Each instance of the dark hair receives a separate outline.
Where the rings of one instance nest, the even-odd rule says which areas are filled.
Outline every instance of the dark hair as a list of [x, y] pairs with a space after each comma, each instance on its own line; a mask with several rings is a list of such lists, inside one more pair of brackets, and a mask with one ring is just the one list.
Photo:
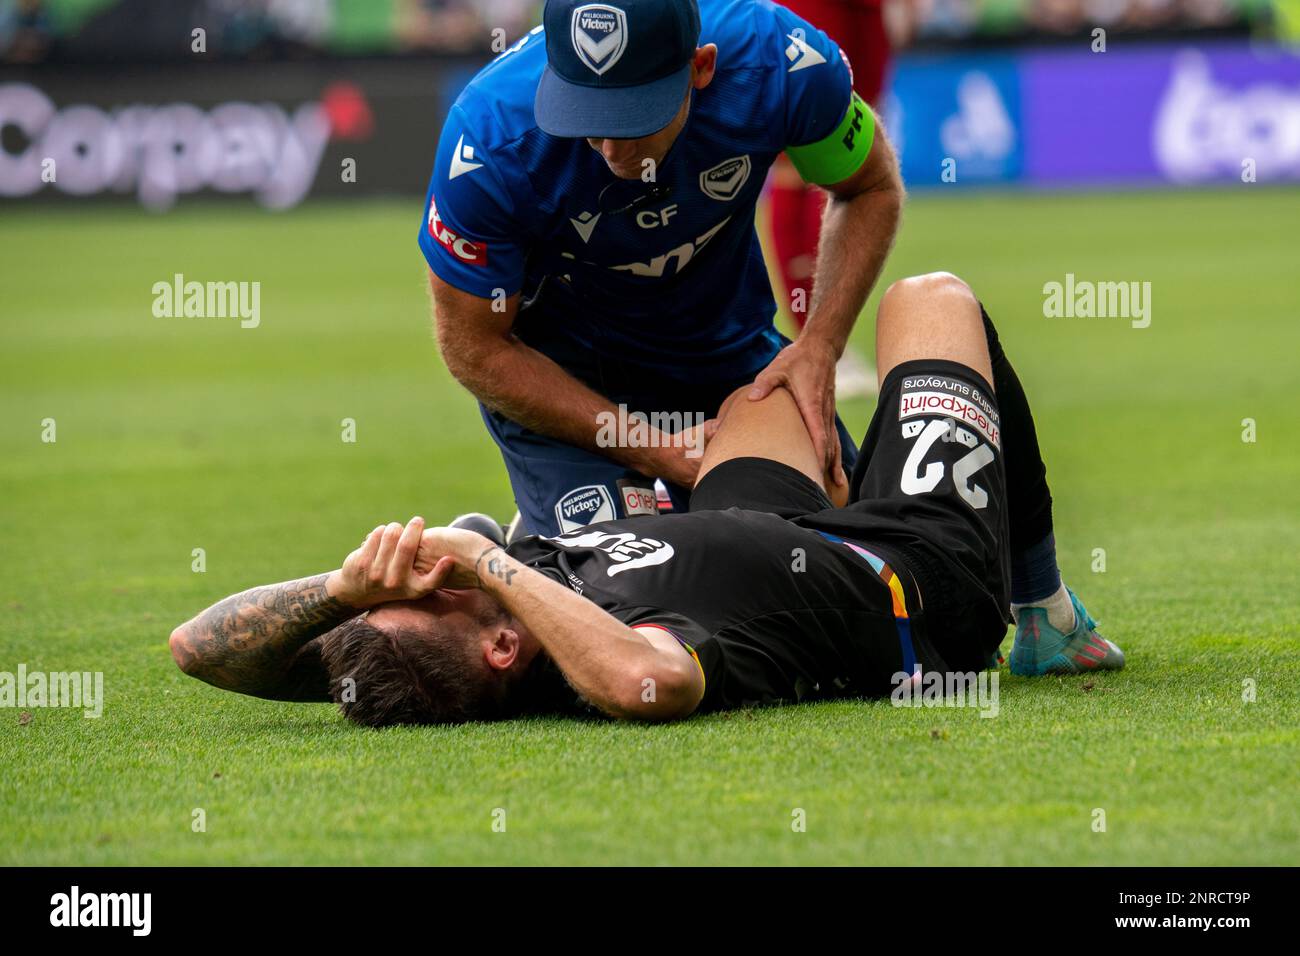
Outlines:
[[492, 673], [478, 651], [477, 642], [466, 640], [463, 631], [453, 630], [433, 616], [427, 629], [396, 628], [380, 630], [362, 616], [343, 623], [321, 637], [321, 656], [329, 675], [330, 693], [347, 719], [372, 728], [394, 724], [443, 724], [504, 717], [506, 688], [503, 676]]

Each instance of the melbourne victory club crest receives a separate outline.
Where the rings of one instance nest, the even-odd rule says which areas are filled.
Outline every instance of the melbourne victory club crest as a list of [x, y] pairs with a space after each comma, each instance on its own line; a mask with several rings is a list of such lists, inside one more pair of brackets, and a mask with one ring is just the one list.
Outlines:
[[699, 177], [699, 184], [702, 191], [711, 198], [721, 201], [730, 201], [736, 197], [749, 179], [752, 167], [749, 155], [745, 155], [728, 159], [701, 173]]
[[581, 62], [598, 75], [602, 75], [617, 63], [625, 51], [628, 37], [626, 16], [623, 10], [606, 4], [587, 4], [575, 8], [572, 15], [571, 34], [574, 49]]
[[589, 524], [612, 520], [616, 517], [614, 500], [604, 485], [588, 485], [573, 489], [562, 496], [555, 506], [555, 513], [561, 534], [585, 528]]

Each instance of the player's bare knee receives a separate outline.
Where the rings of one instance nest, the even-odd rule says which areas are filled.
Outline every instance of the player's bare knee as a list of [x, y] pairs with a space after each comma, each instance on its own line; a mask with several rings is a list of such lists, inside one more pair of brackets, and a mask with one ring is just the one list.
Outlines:
[[907, 277], [896, 281], [889, 286], [882, 299], [880, 308], [881, 318], [906, 318], [909, 314], [947, 312], [950, 308], [958, 311], [973, 307], [978, 312], [978, 300], [968, 284], [952, 273], [939, 271]]
[[963, 334], [971, 324], [980, 325], [980, 304], [973, 291], [965, 281], [949, 272], [933, 272], [898, 280], [889, 286], [882, 299], [877, 320], [879, 343], [903, 337], [928, 337]]
[[882, 379], [898, 363], [916, 358], [940, 358], [969, 365], [987, 376], [989, 366], [979, 302], [969, 285], [950, 272], [935, 272], [902, 279], [892, 284], [882, 299], [877, 321], [877, 363]]

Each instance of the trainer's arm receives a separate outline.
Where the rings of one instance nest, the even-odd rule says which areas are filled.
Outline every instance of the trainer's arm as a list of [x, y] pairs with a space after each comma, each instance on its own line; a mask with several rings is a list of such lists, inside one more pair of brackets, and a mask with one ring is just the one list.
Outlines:
[[[818, 457], [837, 486], [846, 482], [840, 464], [841, 451], [835, 427], [835, 368], [853, 327], [881, 271], [897, 230], [904, 193], [895, 155], [871, 108], [855, 96], [841, 128], [820, 143], [789, 149], [793, 163], [810, 182], [825, 183], [830, 194], [821, 229], [813, 295], [806, 324], [795, 341], [787, 347], [756, 377], [750, 400], [761, 400], [778, 387], [786, 387], [794, 396]], [[854, 162], [864, 148], [869, 150], [854, 172], [846, 174], [841, 163]]]
[[483, 404], [529, 429], [596, 452], [644, 474], [690, 486], [698, 467], [698, 458], [688, 459], [667, 438], [643, 448], [602, 447], [597, 443], [601, 413], [617, 415], [617, 407], [546, 356], [520, 341], [511, 331], [518, 312], [519, 294], [506, 299], [504, 311], [494, 311], [493, 302], [451, 286], [430, 270], [429, 277], [435, 308], [434, 324], [440, 351], [451, 374]]
[[875, 130], [870, 152], [862, 166], [852, 176], [826, 187], [830, 194], [820, 234], [813, 295], [807, 321], [798, 339], [812, 340], [827, 346], [837, 357], [842, 354], [851, 331], [882, 270], [898, 228], [905, 193], [895, 154], [878, 117], [874, 117]]
[[493, 596], [536, 637], [572, 685], [587, 701], [611, 716], [627, 719], [663, 721], [684, 718], [695, 710], [703, 696], [704, 680], [698, 664], [673, 636], [661, 628], [636, 629], [627, 626], [585, 598], [523, 564], [483, 537], [464, 530], [440, 528], [425, 532], [425, 546], [456, 564], [449, 586], [478, 586]]

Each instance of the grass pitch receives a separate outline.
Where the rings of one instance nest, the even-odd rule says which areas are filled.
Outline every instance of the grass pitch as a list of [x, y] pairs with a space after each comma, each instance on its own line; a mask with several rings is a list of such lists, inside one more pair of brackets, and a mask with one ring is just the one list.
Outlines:
[[[466, 510], [512, 511], [506, 476], [469, 398], [442, 370], [430, 337], [422, 263], [414, 242], [420, 204], [316, 205], [284, 215], [196, 204], [160, 218], [130, 209], [23, 209], [0, 218], [4, 299], [0, 337], [0, 671], [103, 671], [106, 701], [100, 720], [72, 710], [0, 708], [0, 864], [306, 863], [1281, 864], [1300, 862], [1300, 561], [1300, 420], [1295, 403], [1300, 325], [1295, 233], [1300, 193], [1245, 187], [1213, 194], [914, 197], [885, 279], [942, 267], [969, 279], [986, 302], [1034, 403], [1054, 489], [1062, 570], [1130, 659], [1122, 674], [1027, 681], [1002, 673], [1000, 714], [843, 702], [736, 713], [659, 727], [540, 720], [455, 728], [358, 730], [327, 705], [274, 704], [221, 692], [180, 675], [165, 648], [170, 627], [232, 590], [334, 568], [367, 528], [419, 512], [434, 522]], [[151, 286], [180, 272], [189, 280], [261, 280], [261, 327], [241, 330], [236, 320], [154, 318]], [[1152, 326], [1134, 330], [1125, 319], [1044, 319], [1042, 286], [1066, 277], [1152, 282]], [[845, 411], [860, 434], [871, 408], [858, 402]], [[356, 420], [356, 443], [341, 441], [342, 419]], [[43, 419], [55, 419], [57, 442], [42, 442]], [[1243, 442], [1243, 419], [1254, 419], [1257, 441]], [[792, 832], [794, 810], [806, 811], [806, 832]], [[193, 572], [194, 548], [204, 548], [206, 572]], [[506, 832], [492, 831], [496, 810], [505, 809]]]

